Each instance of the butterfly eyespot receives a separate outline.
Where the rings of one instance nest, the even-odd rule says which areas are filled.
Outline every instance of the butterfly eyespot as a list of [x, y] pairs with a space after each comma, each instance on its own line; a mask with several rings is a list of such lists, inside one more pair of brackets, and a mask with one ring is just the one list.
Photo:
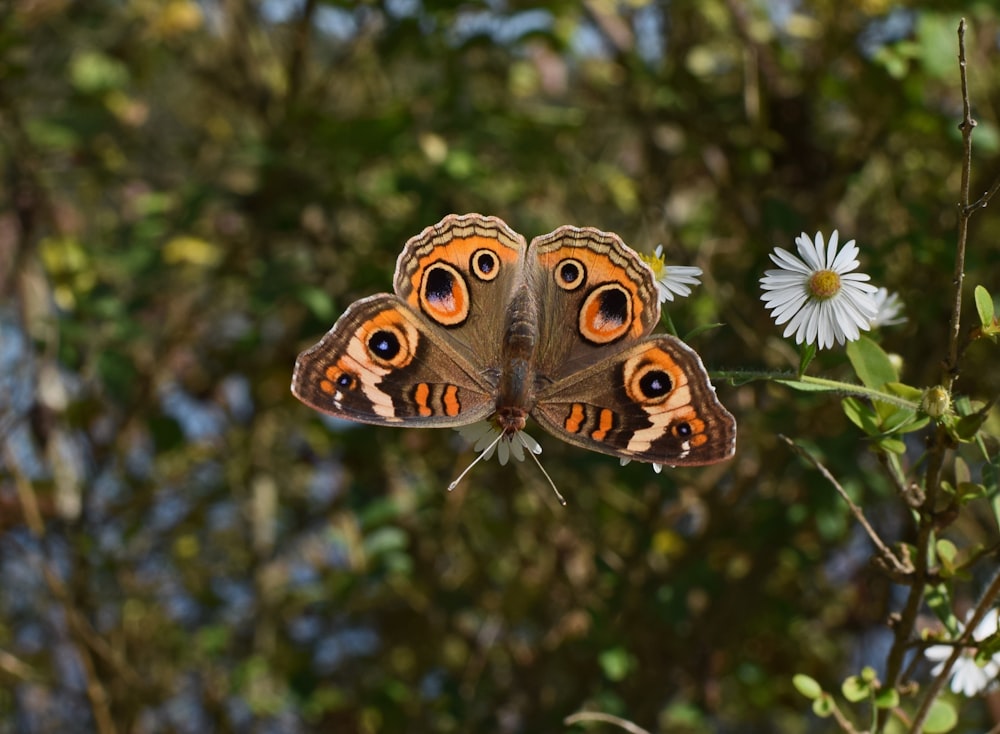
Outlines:
[[[411, 363], [415, 356], [419, 340], [419, 333], [397, 310], [390, 309], [380, 313], [363, 324], [357, 337], [360, 343], [358, 351], [363, 353], [370, 362], [372, 367], [380, 371], [390, 369], [401, 369]], [[355, 353], [355, 359], [360, 359], [363, 355]]]
[[686, 379], [683, 371], [667, 352], [658, 348], [652, 348], [625, 361], [622, 377], [626, 393], [632, 401], [645, 406], [659, 405], [685, 396]]
[[690, 424], [686, 422], [680, 422], [673, 427], [673, 431], [676, 436], [682, 438], [689, 438], [693, 434], [693, 430]]
[[632, 324], [632, 300], [629, 294], [620, 284], [608, 283], [595, 289], [588, 295], [580, 309], [578, 326], [581, 337], [593, 344], [602, 345], [616, 341], [627, 334]]
[[644, 373], [639, 380], [639, 387], [643, 394], [648, 398], [653, 399], [661, 397], [669, 393], [673, 388], [672, 382], [670, 376], [664, 371], [656, 369], [652, 369]]
[[421, 284], [419, 301], [421, 309], [431, 319], [442, 326], [451, 327], [461, 325], [469, 315], [469, 294], [466, 282], [459, 271], [447, 263], [438, 262], [429, 266], [424, 272]]
[[380, 330], [370, 336], [368, 342], [368, 348], [372, 355], [385, 362], [390, 362], [399, 354], [401, 347], [399, 339], [397, 335], [391, 331], [387, 330]]
[[582, 285], [586, 279], [586, 269], [581, 261], [573, 258], [567, 258], [558, 263], [554, 271], [554, 275], [557, 285], [564, 290], [571, 291], [576, 289]]
[[344, 389], [349, 389], [353, 387], [356, 381], [354, 375], [347, 373], [343, 373], [335, 380], [337, 387]]
[[480, 280], [488, 282], [493, 280], [499, 275], [500, 269], [500, 261], [498, 255], [491, 250], [485, 249], [479, 249], [474, 252], [470, 261], [470, 268], [474, 275]]

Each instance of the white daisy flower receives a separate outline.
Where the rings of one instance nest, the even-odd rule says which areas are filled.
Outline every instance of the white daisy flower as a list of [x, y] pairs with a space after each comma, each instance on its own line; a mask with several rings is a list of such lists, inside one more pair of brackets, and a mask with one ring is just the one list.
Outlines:
[[822, 233], [818, 232], [813, 240], [804, 232], [795, 240], [800, 258], [777, 246], [769, 258], [781, 269], [766, 271], [760, 282], [764, 293], [761, 299], [778, 325], [789, 322], [782, 336], [794, 335], [796, 343], [816, 344], [822, 349], [858, 339], [862, 330], [868, 330], [878, 311], [873, 295], [876, 290], [867, 274], [853, 272], [859, 265], [857, 258], [859, 250], [852, 239], [838, 251], [838, 231], [834, 230], [825, 247]]
[[[651, 463], [654, 472], [658, 474], [662, 472], [663, 466], [662, 464], [655, 463]], [[632, 459], [626, 458], [620, 458], [620, 465], [624, 466], [630, 463]]]
[[[996, 686], [1000, 677], [1000, 653], [996, 654], [982, 665], [976, 661], [976, 652], [974, 648], [966, 648], [953, 666], [951, 672], [951, 691], [970, 697], [974, 696]], [[986, 614], [973, 631], [972, 638], [977, 642], [983, 641], [997, 633], [1000, 622], [1000, 613], [997, 608], [993, 608]], [[949, 645], [935, 645], [927, 648], [924, 653], [927, 658], [938, 663], [931, 671], [931, 676], [938, 676], [943, 670], [946, 662], [952, 654], [954, 647]], [[961, 635], [966, 625], [959, 622], [957, 634]], [[971, 616], [971, 611], [966, 620]]]
[[883, 287], [879, 287], [873, 295], [874, 300], [877, 308], [877, 312], [870, 325], [872, 329], [884, 326], [890, 326], [902, 324], [907, 321], [907, 317], [901, 314], [903, 308], [903, 304], [898, 294], [890, 291]]
[[464, 439], [473, 445], [473, 450], [482, 454], [481, 459], [486, 460], [492, 457], [495, 451], [500, 465], [506, 465], [512, 456], [516, 461], [523, 461], [525, 457], [524, 448], [537, 455], [542, 452], [542, 447], [536, 440], [523, 431], [519, 431], [515, 434], [501, 437], [501, 429], [494, 423], [488, 419], [455, 429]]
[[663, 247], [661, 243], [656, 249], [653, 256], [639, 255], [652, 269], [658, 292], [658, 296], [660, 303], [674, 300], [674, 296], [685, 297], [689, 296], [692, 291], [690, 286], [696, 286], [702, 283], [699, 279], [703, 272], [701, 268], [690, 266], [668, 266], [663, 255]]

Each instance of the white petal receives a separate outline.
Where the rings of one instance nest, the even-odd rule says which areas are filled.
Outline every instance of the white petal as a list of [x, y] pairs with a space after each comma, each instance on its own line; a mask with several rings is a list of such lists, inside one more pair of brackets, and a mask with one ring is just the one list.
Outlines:
[[525, 454], [523, 445], [521, 441], [515, 437], [510, 439], [505, 439], [505, 442], [508, 443], [511, 455], [515, 460], [523, 462]]
[[505, 465], [508, 463], [510, 456], [510, 441], [506, 438], [500, 440], [497, 446], [497, 452], [498, 460], [501, 466]]
[[950, 645], [933, 645], [925, 649], [924, 656], [933, 661], [943, 661], [949, 658], [953, 649]]
[[522, 431], [517, 434], [527, 449], [532, 453], [538, 455], [542, 454], [542, 447], [535, 438]]

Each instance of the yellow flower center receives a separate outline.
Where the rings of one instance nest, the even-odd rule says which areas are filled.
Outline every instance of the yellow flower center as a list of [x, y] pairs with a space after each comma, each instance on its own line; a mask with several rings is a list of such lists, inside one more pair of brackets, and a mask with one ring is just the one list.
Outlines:
[[841, 280], [839, 274], [831, 270], [823, 270], [815, 272], [809, 279], [808, 284], [809, 293], [816, 298], [823, 300], [831, 298], [839, 292], [841, 285]]
[[667, 269], [664, 256], [648, 255], [641, 253], [638, 256], [653, 270], [654, 280], [659, 280], [665, 273]]

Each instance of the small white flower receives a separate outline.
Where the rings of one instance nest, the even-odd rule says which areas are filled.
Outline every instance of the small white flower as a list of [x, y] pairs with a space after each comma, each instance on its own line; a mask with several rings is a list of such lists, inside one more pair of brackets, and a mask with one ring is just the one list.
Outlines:
[[[1000, 675], [1000, 652], [981, 665], [977, 662], [975, 650], [971, 648], [965, 648], [951, 670], [951, 691], [970, 697], [976, 695], [996, 686]], [[997, 608], [993, 608], [986, 614], [973, 631], [972, 638], [978, 643], [997, 633], [1000, 622], [1000, 614]], [[931, 671], [931, 675], [936, 677], [943, 671], [946, 661], [952, 655], [953, 647], [949, 645], [934, 645], [927, 648], [924, 653], [927, 658], [938, 663]], [[966, 625], [960, 622], [958, 626], [958, 634], [961, 635]], [[966, 620], [971, 616], [971, 611]]]
[[[656, 463], [651, 463], [654, 472], [658, 474], [662, 472], [663, 466], [664, 465]], [[620, 465], [625, 466], [631, 462], [631, 458], [620, 458]]]
[[800, 258], [777, 246], [769, 258], [781, 269], [766, 271], [760, 282], [764, 293], [761, 298], [777, 324], [788, 323], [782, 336], [795, 335], [796, 344], [816, 344], [822, 349], [858, 339], [862, 330], [868, 330], [877, 313], [877, 307], [873, 295], [877, 289], [867, 282], [870, 278], [867, 274], [853, 272], [859, 265], [857, 258], [859, 250], [852, 239], [838, 252], [838, 231], [834, 230], [825, 247], [822, 233], [818, 232], [813, 240], [804, 232], [795, 240]]
[[466, 440], [472, 444], [474, 451], [483, 453], [481, 459], [486, 460], [492, 457], [495, 451], [500, 465], [506, 465], [512, 456], [516, 461], [523, 461], [525, 457], [524, 448], [537, 455], [542, 452], [542, 448], [536, 440], [523, 431], [519, 431], [515, 434], [500, 437], [501, 432], [499, 427], [493, 422], [488, 419], [454, 429]]
[[683, 266], [667, 265], [663, 253], [663, 245], [658, 245], [653, 256], [639, 255], [652, 269], [658, 292], [658, 298], [661, 303], [674, 300], [674, 296], [686, 297], [691, 294], [691, 286], [696, 286], [702, 283], [699, 279], [703, 272], [701, 268], [690, 266]]
[[903, 304], [897, 293], [891, 292], [881, 286], [873, 295], [877, 310], [875, 317], [871, 321], [870, 325], [872, 329], [884, 326], [890, 326], [902, 324], [907, 321], [907, 317], [902, 315]]

